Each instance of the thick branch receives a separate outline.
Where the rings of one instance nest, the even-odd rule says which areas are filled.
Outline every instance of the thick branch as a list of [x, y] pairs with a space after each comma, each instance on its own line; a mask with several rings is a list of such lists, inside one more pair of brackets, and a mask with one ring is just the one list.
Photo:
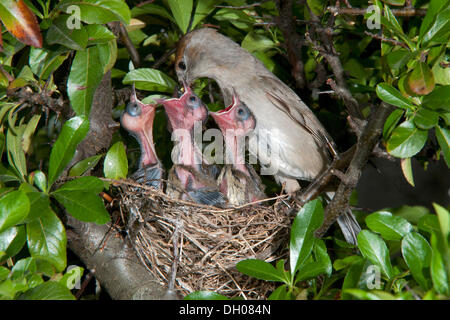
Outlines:
[[391, 109], [389, 105], [382, 102], [379, 107], [373, 110], [367, 123], [363, 130], [361, 135], [358, 140], [355, 153], [345, 174], [343, 181], [341, 181], [334, 197], [325, 209], [325, 217], [323, 225], [316, 232], [316, 237], [322, 237], [329, 228], [336, 220], [339, 216], [347, 210], [349, 206], [349, 200], [352, 192], [356, 186], [360, 178], [362, 170], [366, 164], [372, 151], [376, 145], [382, 132], [383, 126], [386, 119], [389, 114]]
[[306, 83], [304, 72], [304, 66], [302, 58], [301, 49], [304, 44], [303, 40], [296, 31], [296, 23], [295, 18], [293, 15], [293, 0], [277, 0], [277, 5], [279, 12], [279, 17], [275, 17], [275, 21], [282, 32], [285, 40], [288, 55], [288, 59], [292, 67], [292, 74], [296, 82], [297, 88], [304, 88]]

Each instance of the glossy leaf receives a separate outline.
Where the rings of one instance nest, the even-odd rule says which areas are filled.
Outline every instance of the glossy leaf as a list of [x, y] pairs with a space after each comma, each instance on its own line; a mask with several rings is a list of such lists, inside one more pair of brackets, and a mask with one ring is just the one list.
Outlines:
[[75, 300], [75, 297], [71, 294], [70, 290], [66, 287], [57, 282], [52, 281], [48, 281], [43, 283], [28, 291], [19, 296], [18, 300]]
[[332, 266], [330, 258], [327, 252], [327, 249], [323, 240], [316, 239], [313, 250], [314, 261], [306, 262], [299, 270], [295, 282], [302, 281], [309, 279], [312, 279], [322, 274], [330, 276], [332, 271]]
[[268, 281], [274, 281], [285, 282], [284, 276], [278, 272], [278, 270], [271, 264], [267, 262], [261, 260], [253, 259], [248, 259], [238, 262], [236, 265], [237, 270], [247, 275], [260, 279]]
[[376, 88], [376, 92], [379, 98], [385, 102], [403, 109], [411, 109], [413, 106], [412, 102], [408, 99], [403, 96], [399, 91], [392, 86], [386, 83], [379, 83]]
[[449, 276], [446, 271], [445, 264], [441, 253], [438, 248], [437, 239], [436, 235], [433, 233], [431, 236], [431, 244], [432, 250], [430, 268], [431, 279], [433, 284], [434, 289], [439, 293], [443, 295], [450, 295], [449, 280]]
[[366, 223], [369, 228], [373, 231], [381, 234], [382, 238], [386, 240], [400, 240], [406, 235], [412, 231], [412, 225], [406, 220], [397, 216], [393, 216], [392, 213], [385, 211], [380, 211], [371, 214], [365, 218]]
[[448, 210], [447, 210], [443, 207], [433, 202], [433, 206], [435, 210], [437, 215], [442, 236], [447, 246], [448, 244], [448, 238], [450, 234], [450, 214]]
[[100, 58], [98, 46], [94, 46], [84, 50], [77, 52], [73, 61], [67, 84], [67, 91], [72, 107], [76, 114], [80, 116], [83, 115], [88, 116], [90, 112], [95, 91], [103, 76], [104, 66]]
[[80, 19], [87, 24], [105, 24], [114, 21], [121, 21], [126, 24], [129, 24], [131, 18], [130, 11], [125, 1], [121, 0], [82, 0], [84, 1], [76, 0], [64, 0], [58, 6], [59, 9], [71, 14], [72, 12], [70, 7], [74, 5], [78, 7], [80, 11]]
[[450, 86], [439, 86], [441, 87], [436, 87], [430, 94], [426, 95], [423, 99], [423, 105], [427, 107], [428, 108], [435, 110], [445, 110], [450, 111]]
[[415, 113], [414, 122], [415, 124], [418, 128], [426, 130], [430, 129], [437, 125], [439, 118], [439, 114], [435, 111], [424, 108], [420, 108], [416, 114]]
[[366, 230], [362, 230], [357, 237], [358, 248], [359, 248], [363, 256], [371, 261], [374, 265], [378, 266], [383, 274], [390, 280], [394, 275], [393, 269], [390, 261], [389, 252], [387, 247], [384, 241], [377, 235], [370, 231]]
[[215, 0], [199, 0], [196, 7], [192, 25], [191, 29], [194, 29], [196, 25], [200, 22], [214, 10], [217, 3], [217, 1]]
[[50, 44], [60, 44], [74, 50], [81, 50], [85, 49], [88, 41], [88, 34], [85, 28], [75, 29], [67, 27], [67, 23], [68, 15], [62, 15], [56, 19], [52, 21], [52, 24], [48, 30], [46, 36], [46, 41]]
[[423, 272], [423, 269], [429, 267], [431, 260], [431, 247], [429, 243], [419, 233], [415, 232], [411, 232], [404, 237], [401, 244], [401, 248], [403, 257], [411, 272], [414, 278], [425, 291], [429, 288], [429, 282], [426, 278]]
[[422, 22], [420, 27], [419, 38], [422, 39], [427, 31], [429, 31], [430, 27], [435, 23], [437, 14], [440, 12], [450, 4], [450, 0], [431, 0], [429, 3], [427, 11], [425, 16]]
[[176, 82], [171, 78], [159, 70], [147, 68], [141, 68], [130, 71], [123, 80], [123, 84], [131, 84], [135, 83], [136, 88], [141, 90], [154, 91], [173, 93], [176, 85]]
[[40, 216], [30, 222], [26, 225], [29, 251], [32, 257], [45, 260], [53, 264], [58, 272], [66, 268], [66, 252], [67, 240], [64, 226], [54, 212], [53, 212], [49, 206], [45, 211], [41, 212]]
[[295, 298], [289, 290], [287, 285], [281, 285], [271, 293], [267, 300], [294, 300]]
[[432, 72], [428, 65], [424, 62], [420, 62], [407, 77], [407, 85], [410, 91], [417, 95], [426, 95], [433, 91], [435, 84], [434, 77]]
[[396, 109], [392, 111], [392, 112], [388, 117], [385, 122], [383, 129], [383, 137], [385, 140], [389, 140], [388, 139], [402, 117], [404, 113], [404, 110], [400, 109]]
[[6, 144], [8, 152], [8, 160], [12, 168], [14, 168], [22, 181], [27, 174], [27, 171], [25, 155], [22, 145], [22, 135], [24, 130], [23, 126], [15, 132], [11, 128], [7, 131], [6, 140]]
[[132, 8], [131, 13], [132, 17], [136, 17], [140, 15], [147, 14], [157, 15], [164, 18], [169, 20], [172, 22], [176, 23], [174, 18], [164, 7], [151, 3], [147, 3], [140, 6], [136, 6]]
[[423, 147], [427, 141], [428, 133], [427, 131], [417, 128], [413, 123], [409, 121], [405, 121], [395, 129], [392, 133], [390, 138], [387, 142], [387, 151], [392, 155], [399, 158], [409, 158], [413, 156], [419, 152]]
[[42, 47], [42, 34], [41, 36], [39, 25], [35, 16], [31, 10], [27, 6], [23, 0], [14, 1], [10, 0], [8, 1], [0, 1], [0, 18], [8, 31], [24, 44], [40, 48]]
[[441, 148], [443, 155], [448, 167], [450, 168], [450, 130], [447, 128], [443, 128], [439, 126], [436, 126], [436, 137]]
[[102, 156], [103, 155], [94, 155], [96, 156], [89, 157], [80, 161], [71, 168], [69, 172], [69, 176], [80, 176], [93, 169], [98, 163]]
[[171, 10], [177, 24], [180, 29], [183, 33], [186, 33], [188, 28], [191, 16], [191, 14], [193, 6], [193, 0], [168, 0], [168, 4]]
[[80, 220], [86, 222], [94, 222], [98, 224], [103, 224], [109, 221], [110, 217], [104, 206], [102, 199], [98, 195], [103, 189], [103, 185], [102, 181], [94, 177], [82, 177], [66, 183], [52, 193], [52, 194], [66, 209], [71, 215]]
[[124, 144], [120, 141], [114, 144], [109, 150], [105, 157], [104, 164], [104, 174], [106, 178], [117, 179], [126, 178], [128, 171], [128, 163], [127, 156], [125, 150]]
[[310, 255], [315, 241], [314, 232], [316, 229], [320, 227], [323, 221], [323, 209], [321, 201], [317, 199], [306, 203], [298, 213], [292, 224], [290, 239], [290, 262], [291, 274], [294, 275], [297, 271], [306, 261]]
[[31, 48], [29, 58], [29, 64], [32, 71], [36, 75], [41, 79], [47, 80], [50, 75], [57, 69], [60, 67], [60, 66], [67, 58], [70, 50], [66, 48], [62, 47], [53, 51], [49, 51], [44, 49]]
[[425, 45], [431, 42], [437, 41], [440, 42], [447, 42], [450, 35], [450, 8], [446, 8], [446, 9], [438, 13], [435, 18], [434, 22], [428, 30], [422, 37], [422, 43]]
[[26, 241], [26, 234], [24, 226], [17, 226], [15, 227], [11, 227], [0, 233], [0, 262], [2, 262], [8, 258], [16, 255], [23, 247]]
[[86, 31], [88, 35], [88, 45], [92, 45], [104, 43], [108, 43], [109, 41], [114, 40], [116, 39], [115, 35], [106, 27], [103, 25], [93, 24], [95, 25], [88, 25], [83, 27]]
[[42, 171], [36, 170], [38, 171], [33, 172], [33, 180], [35, 185], [42, 191], [46, 193], [47, 191], [47, 185], [48, 187], [47, 179], [45, 175]]
[[48, 181], [49, 185], [48, 190], [50, 188], [74, 156], [77, 145], [84, 139], [89, 129], [89, 122], [87, 118], [82, 116], [72, 118], [66, 122], [63, 126], [60, 134], [53, 147], [50, 155]]
[[29, 212], [30, 206], [29, 200], [26, 195], [23, 191], [12, 191], [0, 197], [0, 233], [11, 227], [22, 222], [27, 216]]

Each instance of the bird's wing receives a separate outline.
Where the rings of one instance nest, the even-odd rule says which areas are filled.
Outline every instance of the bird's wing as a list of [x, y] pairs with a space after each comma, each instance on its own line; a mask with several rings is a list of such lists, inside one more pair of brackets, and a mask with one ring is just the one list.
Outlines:
[[[315, 138], [319, 145], [327, 146], [328, 149], [332, 156], [338, 155], [337, 154], [334, 143], [330, 136], [318, 121], [312, 113], [313, 120], [308, 114], [313, 112], [309, 108], [302, 110], [298, 110], [291, 107], [300, 104], [296, 101], [289, 104], [286, 100], [286, 95], [283, 99], [276, 90], [273, 91], [266, 91], [266, 96], [271, 103], [277, 108], [286, 114], [294, 121], [298, 123], [303, 129], [309, 133]], [[312, 126], [317, 127], [313, 130]]]

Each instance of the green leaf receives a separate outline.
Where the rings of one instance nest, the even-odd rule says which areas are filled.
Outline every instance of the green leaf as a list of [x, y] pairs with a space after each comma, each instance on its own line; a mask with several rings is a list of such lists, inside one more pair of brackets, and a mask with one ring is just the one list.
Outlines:
[[438, 13], [435, 18], [434, 22], [428, 30], [422, 37], [422, 45], [426, 45], [432, 42], [441, 42], [443, 43], [448, 41], [450, 34], [450, 8], [446, 8], [446, 9]]
[[56, 200], [62, 204], [70, 214], [79, 220], [86, 222], [94, 222], [98, 224], [104, 224], [110, 220], [110, 217], [104, 206], [103, 202], [98, 195], [103, 188], [103, 183], [98, 178], [92, 177], [82, 177], [68, 182], [52, 193]]
[[449, 168], [450, 168], [450, 130], [446, 128], [443, 128], [439, 126], [436, 126], [436, 137], [440, 146], [446, 163]]
[[103, 191], [104, 185], [103, 181], [96, 177], [92, 176], [88, 176], [84, 177], [81, 177], [67, 182], [56, 191], [65, 191], [69, 192], [76, 191], [88, 191], [93, 193], [98, 194]]
[[407, 110], [413, 108], [413, 105], [411, 101], [403, 96], [400, 92], [392, 86], [386, 83], [381, 83], [377, 85], [376, 90], [377, 96], [382, 100], [387, 103]]
[[280, 286], [271, 293], [267, 300], [293, 300], [296, 298], [291, 294], [293, 293], [289, 292], [288, 287], [286, 284]]
[[406, 220], [402, 218], [392, 215], [392, 213], [385, 211], [380, 211], [371, 214], [367, 216], [365, 220], [367, 225], [372, 231], [380, 233], [382, 237], [386, 240], [400, 240], [406, 235], [412, 231], [412, 225]]
[[147, 14], [157, 15], [164, 18], [169, 20], [172, 22], [176, 23], [174, 18], [172, 16], [164, 7], [151, 3], [147, 3], [141, 6], [136, 6], [132, 8], [131, 13], [132, 17], [136, 17], [140, 15]]
[[349, 267], [355, 263], [362, 261], [362, 257], [360, 256], [352, 255], [354, 256], [348, 256], [344, 258], [340, 259], [336, 259], [333, 263], [333, 268], [337, 271], [344, 269]]
[[104, 164], [104, 174], [106, 178], [117, 179], [126, 178], [128, 171], [128, 161], [123, 142], [117, 142], [110, 148], [105, 157]]
[[429, 287], [429, 282], [426, 278], [423, 272], [423, 269], [429, 267], [431, 260], [431, 247], [429, 243], [419, 233], [415, 232], [411, 232], [404, 237], [401, 244], [401, 248], [403, 257], [410, 270], [412, 275], [419, 285], [426, 291]]
[[430, 27], [435, 23], [436, 19], [436, 15], [443, 10], [443, 9], [448, 7], [450, 3], [450, 1], [446, 0], [431, 0], [428, 6], [428, 8], [425, 16], [421, 24], [419, 35], [419, 39], [422, 39], [427, 31], [429, 31]]
[[264, 33], [258, 33], [255, 31], [250, 31], [245, 37], [241, 44], [241, 47], [252, 53], [260, 51], [264, 52], [265, 51], [275, 47], [276, 46], [272, 39], [268, 38]]
[[167, 92], [172, 93], [177, 83], [171, 78], [162, 72], [158, 70], [149, 68], [141, 68], [130, 71], [123, 80], [123, 84], [131, 84], [135, 83], [136, 88], [141, 90]]
[[30, 210], [28, 215], [24, 222], [28, 223], [33, 220], [39, 218], [42, 212], [44, 212], [48, 210], [50, 206], [50, 200], [47, 194], [43, 193], [44, 192], [30, 191], [32, 192], [27, 192], [26, 194], [29, 200], [30, 206]]
[[450, 213], [443, 207], [433, 202], [433, 206], [436, 212], [438, 219], [440, 228], [443, 238], [447, 241], [448, 238], [450, 233]]
[[438, 219], [436, 215], [432, 214], [427, 214], [423, 216], [422, 216], [419, 221], [417, 225], [419, 229], [425, 231], [429, 233], [438, 232], [440, 232], [440, 228]]
[[73, 5], [77, 6], [80, 10], [80, 19], [87, 24], [105, 24], [114, 21], [121, 21], [128, 25], [131, 18], [129, 9], [125, 1], [121, 0], [85, 0], [81, 1], [77, 0], [66, 0], [61, 2], [60, 2], [57, 8], [70, 14], [69, 7]]
[[29, 56], [29, 65], [34, 74], [35, 74], [41, 79], [47, 80], [52, 73], [67, 59], [69, 51], [67, 48], [61, 47], [62, 48], [51, 51], [35, 48], [31, 48]]
[[387, 292], [378, 290], [368, 291], [363, 290], [359, 289], [347, 289], [343, 291], [345, 294], [349, 294], [357, 298], [357, 299], [366, 300], [395, 300], [395, 296]]
[[102, 25], [92, 24], [94, 25], [88, 25], [83, 27], [86, 31], [88, 35], [88, 45], [92, 45], [108, 43], [112, 40], [116, 40], [115, 36], [109, 29]]
[[85, 49], [88, 41], [88, 35], [85, 28], [75, 29], [69, 29], [67, 26], [67, 19], [70, 17], [67, 15], [62, 15], [56, 19], [52, 21], [52, 24], [48, 30], [46, 36], [46, 40], [48, 44], [60, 44], [74, 50], [81, 50]]
[[69, 176], [80, 176], [89, 171], [93, 169], [97, 164], [103, 155], [99, 154], [101, 155], [97, 155], [86, 158], [80, 161], [71, 168], [69, 172]]
[[404, 113], [404, 110], [400, 109], [396, 109], [392, 111], [392, 112], [388, 117], [385, 122], [383, 129], [383, 137], [385, 140], [389, 140], [388, 139], [402, 117]]
[[330, 276], [332, 272], [332, 266], [330, 258], [327, 252], [327, 249], [323, 240], [316, 239], [314, 246], [313, 252], [315, 261], [308, 262], [301, 266], [296, 277], [295, 282], [302, 281], [314, 278], [322, 274], [327, 274], [325, 275]]
[[346, 300], [350, 299], [353, 297], [348, 293], [346, 293], [346, 289], [356, 288], [360, 287], [360, 282], [365, 272], [365, 260], [359, 257], [360, 259], [351, 264], [345, 276], [342, 287], [342, 294], [341, 299]]
[[106, 43], [98, 44], [97, 46], [99, 54], [99, 58], [102, 64], [103, 70], [103, 74], [104, 74], [110, 70], [114, 65], [116, 61], [117, 57], [117, 42], [116, 40], [112, 40]]
[[214, 292], [206, 291], [197, 291], [185, 296], [183, 300], [229, 300], [228, 298], [220, 294]]
[[421, 129], [427, 130], [432, 128], [437, 125], [439, 118], [439, 114], [436, 112], [428, 109], [422, 108], [420, 108], [414, 117], [414, 122], [417, 127]]
[[75, 300], [75, 297], [71, 293], [69, 289], [57, 282], [52, 281], [48, 281], [43, 283], [24, 293], [17, 298], [20, 300]]
[[413, 94], [418, 95], [426, 95], [433, 91], [435, 86], [435, 82], [433, 74], [430, 68], [427, 63], [423, 62], [419, 62], [413, 70], [407, 77], [407, 87]]
[[[15, 256], [21, 250], [24, 245], [26, 241], [26, 234], [24, 226], [17, 226], [15, 227], [11, 227], [0, 233], [0, 262], [2, 262], [8, 258]], [[3, 251], [4, 255], [1, 254]], [[2, 281], [1, 276], [0, 281]]]
[[424, 97], [423, 100], [422, 104], [428, 108], [435, 110], [445, 110], [450, 111], [450, 86], [441, 86], [436, 88], [432, 91], [432, 92]]
[[432, 249], [430, 269], [431, 277], [434, 289], [439, 293], [447, 296], [450, 294], [449, 285], [449, 275], [447, 274], [443, 258], [438, 248], [437, 239], [436, 235], [432, 232], [431, 239], [431, 245]]
[[64, 123], [60, 134], [53, 147], [50, 155], [48, 181], [49, 185], [48, 190], [50, 188], [74, 156], [77, 145], [84, 139], [89, 129], [89, 122], [86, 116], [79, 116], [70, 119]]
[[71, 70], [69, 74], [67, 86], [67, 92], [73, 109], [77, 115], [84, 115], [88, 116], [90, 112], [95, 91], [103, 76], [104, 64], [101, 59], [98, 46], [94, 46], [81, 51], [77, 51], [74, 59], [72, 63]]
[[66, 264], [66, 250], [67, 240], [64, 226], [54, 212], [53, 212], [49, 206], [45, 211], [41, 212], [40, 216], [30, 222], [26, 225], [29, 251], [32, 257], [45, 260], [53, 264], [58, 272], [65, 270]]
[[237, 263], [236, 267], [240, 272], [253, 277], [264, 280], [269, 281], [274, 281], [285, 282], [284, 275], [279, 272], [273, 265], [264, 261], [255, 259], [246, 259], [248, 260], [243, 260]]
[[70, 266], [64, 275], [58, 282], [66, 287], [71, 290], [74, 289], [79, 282], [78, 282], [83, 274], [84, 270], [82, 267], [76, 266]]
[[215, 9], [215, 5], [217, 4], [217, 0], [199, 0], [196, 7], [192, 25], [191, 29], [194, 29], [197, 24], [207, 16]]
[[398, 6], [403, 6], [405, 4], [405, 0], [381, 0], [384, 2], [391, 5]]
[[419, 129], [410, 121], [405, 121], [396, 128], [392, 133], [390, 138], [387, 142], [387, 151], [392, 155], [399, 158], [409, 158], [413, 156], [419, 152], [423, 147], [427, 141], [428, 133], [427, 131]]
[[320, 227], [323, 221], [323, 210], [322, 203], [317, 199], [306, 203], [298, 213], [292, 224], [290, 239], [290, 261], [291, 275], [294, 276], [297, 271], [306, 261], [310, 255], [315, 241], [314, 232], [316, 229]]
[[365, 258], [369, 259], [372, 263], [380, 268], [382, 273], [389, 279], [393, 278], [394, 272], [390, 260], [389, 253], [388, 249], [384, 241], [377, 235], [367, 230], [363, 230], [358, 234], [357, 239], [358, 247]]
[[6, 144], [8, 152], [8, 160], [11, 166], [16, 170], [18, 176], [23, 182], [26, 175], [27, 175], [27, 171], [25, 155], [22, 145], [22, 136], [24, 127], [22, 127], [22, 130], [19, 130], [15, 133], [11, 128], [7, 130], [6, 140]]
[[403, 174], [408, 183], [412, 186], [415, 187], [414, 179], [411, 161], [411, 158], [403, 158], [405, 159], [401, 159], [400, 163], [402, 171]]
[[171, 10], [177, 24], [180, 29], [183, 33], [186, 33], [188, 28], [191, 16], [191, 14], [193, 6], [193, 1], [191, 0], [168, 0], [168, 4]]
[[233, 24], [237, 28], [242, 30], [249, 31], [255, 22], [254, 18], [246, 14], [244, 11], [227, 8], [223, 8], [216, 12], [214, 16], [215, 19], [222, 22], [227, 22]]
[[32, 173], [33, 177], [33, 181], [36, 186], [43, 192], [46, 193], [47, 191], [47, 185], [48, 187], [47, 179], [45, 175], [42, 171], [38, 170], [37, 170]]
[[22, 191], [12, 191], [0, 197], [0, 233], [11, 227], [22, 222], [27, 216], [30, 208], [30, 204], [27, 195]]

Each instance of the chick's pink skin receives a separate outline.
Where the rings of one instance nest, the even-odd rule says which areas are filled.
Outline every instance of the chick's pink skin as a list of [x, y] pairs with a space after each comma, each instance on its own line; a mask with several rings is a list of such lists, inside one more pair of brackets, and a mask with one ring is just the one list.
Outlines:
[[[201, 126], [208, 116], [208, 111], [206, 107], [201, 101], [193, 92], [191, 88], [185, 85], [183, 95], [179, 98], [175, 98], [159, 101], [164, 107], [176, 140], [178, 141], [176, 164], [192, 167], [199, 172], [201, 171], [202, 156], [201, 152], [194, 142], [193, 134], [195, 123]], [[178, 166], [174, 168], [181, 183], [185, 187], [189, 186], [190, 188], [197, 189], [205, 187], [192, 173], [182, 167]]]
[[156, 109], [156, 104], [145, 104], [138, 100], [134, 91], [129, 104], [135, 103], [141, 111], [139, 115], [132, 115], [126, 111], [123, 114], [121, 118], [121, 123], [123, 127], [137, 138], [141, 146], [141, 154], [140, 166], [143, 167], [156, 164], [159, 162], [154, 148], [153, 135], [153, 125]]
[[[221, 130], [225, 140], [226, 148], [229, 157], [231, 158], [233, 166], [237, 169], [248, 175], [249, 175], [248, 171], [245, 165], [245, 155], [243, 146], [245, 135], [249, 134], [255, 127], [256, 123], [255, 119], [246, 106], [241, 104], [240, 100], [234, 95], [232, 104], [225, 109], [215, 112], [211, 112], [211, 115]], [[248, 116], [244, 119], [238, 114], [244, 109]]]

